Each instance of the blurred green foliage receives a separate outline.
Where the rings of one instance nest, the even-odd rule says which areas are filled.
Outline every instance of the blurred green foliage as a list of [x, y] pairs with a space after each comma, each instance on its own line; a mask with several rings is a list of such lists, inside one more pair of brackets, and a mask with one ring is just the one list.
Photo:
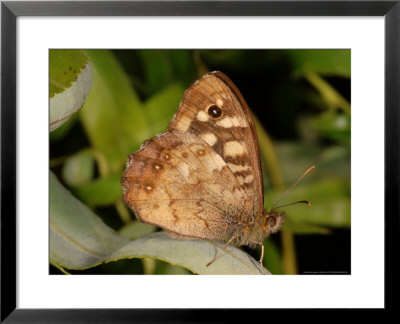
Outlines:
[[[330, 234], [334, 228], [350, 228], [350, 152], [351, 130], [350, 87], [351, 65], [350, 50], [106, 50], [87, 50], [93, 71], [93, 84], [87, 100], [79, 113], [50, 135], [50, 168], [70, 191], [81, 201], [103, 217], [104, 222], [129, 239], [135, 239], [155, 231], [156, 227], [138, 223], [122, 201], [122, 192], [120, 180], [128, 155], [139, 148], [143, 141], [165, 130], [176, 111], [186, 88], [207, 71], [220, 70], [229, 76], [238, 87], [255, 115], [259, 121], [257, 125], [264, 173], [265, 206], [270, 208], [283, 192], [312, 164], [318, 166], [288, 196], [284, 201], [309, 200], [313, 206], [295, 206], [286, 208], [287, 220], [282, 229], [288, 235]], [[290, 245], [289, 240], [275, 238], [265, 240], [265, 266], [273, 273], [296, 273], [295, 247]], [[142, 266], [122, 267], [126, 260], [121, 260], [98, 268], [98, 273], [188, 273], [187, 270], [158, 261], [143, 259]]]

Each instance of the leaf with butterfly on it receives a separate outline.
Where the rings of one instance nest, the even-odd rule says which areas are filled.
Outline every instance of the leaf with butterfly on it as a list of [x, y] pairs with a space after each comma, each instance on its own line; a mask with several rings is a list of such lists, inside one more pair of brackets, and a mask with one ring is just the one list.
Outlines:
[[[237, 247], [229, 246], [221, 257], [208, 267], [206, 265], [224, 246], [224, 244], [207, 240], [183, 240], [175, 239], [162, 232], [157, 232], [131, 242], [125, 246], [111, 254], [106, 262], [110, 262], [125, 258], [144, 257], [150, 257], [164, 261], [174, 265], [179, 265], [197, 274], [261, 274], [259, 262]], [[271, 274], [265, 267], [264, 274]]]
[[[100, 218], [62, 186], [55, 176], [50, 171], [50, 262], [60, 269], [82, 270], [94, 267], [103, 263], [124, 259], [150, 257], [165, 261], [171, 264], [177, 264], [198, 274], [253, 274], [259, 271], [258, 261], [236, 247], [229, 247], [228, 252], [210, 267], [204, 267], [210, 257], [217, 254], [222, 244], [204, 241], [183, 241], [170, 238], [162, 233], [151, 234], [138, 240], [130, 241], [118, 234], [102, 222]], [[270, 273], [265, 268], [264, 273]]]

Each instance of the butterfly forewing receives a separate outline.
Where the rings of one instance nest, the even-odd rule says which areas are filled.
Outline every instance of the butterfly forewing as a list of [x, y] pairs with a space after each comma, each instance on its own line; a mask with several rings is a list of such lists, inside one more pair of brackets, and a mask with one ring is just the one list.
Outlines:
[[168, 130], [177, 130], [194, 135], [210, 146], [224, 161], [247, 195], [247, 199], [251, 199], [253, 203], [252, 214], [257, 217], [261, 216], [263, 209], [263, 195], [262, 176], [257, 137], [250, 111], [240, 92], [228, 77], [220, 72], [213, 72], [197, 81], [186, 91], [177, 113], [169, 126]]
[[129, 157], [127, 168], [122, 179], [125, 201], [135, 212], [138, 218], [144, 222], [155, 224], [176, 235], [189, 237], [206, 238], [214, 240], [225, 240], [230, 238], [239, 224], [244, 223], [252, 212], [253, 204], [221, 156], [214, 151], [210, 146], [193, 134], [172, 130], [152, 139], [143, 145], [140, 150]]

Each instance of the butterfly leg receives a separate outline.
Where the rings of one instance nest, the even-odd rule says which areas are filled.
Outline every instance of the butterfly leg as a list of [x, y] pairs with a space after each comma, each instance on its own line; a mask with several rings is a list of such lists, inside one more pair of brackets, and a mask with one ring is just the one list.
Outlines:
[[222, 249], [223, 250], [220, 250], [216, 256], [206, 265], [208, 267], [209, 266], [221, 256], [229, 245], [237, 236], [235, 235], [231, 237]]
[[252, 242], [257, 244], [261, 246], [261, 256], [259, 260], [261, 272], [262, 274], [266, 274], [264, 272], [263, 262], [264, 254], [264, 244], [261, 242], [256, 241], [252, 241]]

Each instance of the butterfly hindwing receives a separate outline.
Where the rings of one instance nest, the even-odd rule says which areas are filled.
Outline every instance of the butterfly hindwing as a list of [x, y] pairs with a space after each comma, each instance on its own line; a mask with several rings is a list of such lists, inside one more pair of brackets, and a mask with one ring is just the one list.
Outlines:
[[139, 151], [130, 155], [126, 171], [123, 176], [124, 198], [140, 220], [157, 225], [168, 231], [177, 233], [181, 236], [204, 238], [215, 240], [226, 240], [232, 236], [237, 224], [245, 222], [252, 212], [252, 203], [223, 159], [208, 145], [193, 134], [171, 130], [152, 139], [144, 144]]

